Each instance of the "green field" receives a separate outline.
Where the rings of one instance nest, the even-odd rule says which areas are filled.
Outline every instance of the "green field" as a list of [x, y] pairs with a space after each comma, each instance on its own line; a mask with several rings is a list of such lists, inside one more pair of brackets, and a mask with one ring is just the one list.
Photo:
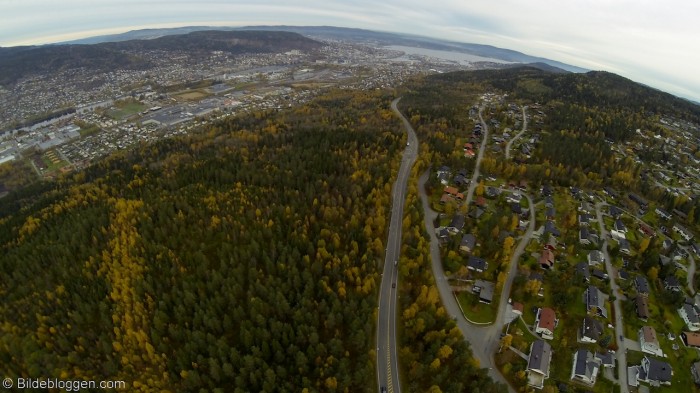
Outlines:
[[143, 111], [147, 106], [135, 101], [127, 101], [123, 102], [116, 102], [115, 107], [107, 111], [107, 115], [111, 117], [116, 120], [121, 120], [128, 117]]

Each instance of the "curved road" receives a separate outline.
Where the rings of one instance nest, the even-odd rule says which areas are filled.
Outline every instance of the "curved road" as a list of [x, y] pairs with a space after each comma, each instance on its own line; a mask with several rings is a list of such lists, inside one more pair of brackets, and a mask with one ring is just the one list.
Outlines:
[[404, 152], [397, 178], [392, 191], [392, 208], [385, 260], [379, 294], [379, 302], [377, 328], [377, 374], [379, 389], [386, 388], [388, 392], [401, 392], [400, 386], [398, 362], [398, 350], [396, 340], [396, 328], [397, 300], [396, 287], [398, 276], [398, 263], [401, 246], [403, 210], [405, 204], [407, 184], [411, 169], [417, 157], [418, 141], [415, 133], [409, 123], [396, 107], [400, 98], [396, 98], [391, 104], [392, 110], [400, 117], [407, 132], [408, 143]]
[[522, 110], [523, 116], [523, 126], [521, 131], [517, 134], [510, 140], [508, 142], [506, 146], [506, 151], [505, 153], [506, 159], [510, 159], [510, 153], [511, 147], [513, 142], [522, 136], [522, 134], [526, 132], [527, 130], [527, 119], [526, 112], [527, 106], [523, 106]]

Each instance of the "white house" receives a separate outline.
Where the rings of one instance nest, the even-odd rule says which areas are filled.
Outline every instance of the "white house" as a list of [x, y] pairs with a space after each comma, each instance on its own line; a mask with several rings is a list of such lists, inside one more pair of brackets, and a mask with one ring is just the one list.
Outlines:
[[591, 352], [585, 349], [580, 349], [574, 353], [571, 377], [572, 380], [592, 386], [595, 384], [600, 367], [600, 360]]
[[686, 303], [677, 311], [683, 320], [686, 324], [688, 330], [695, 332], [696, 331], [700, 331], [700, 318], [698, 315], [696, 309], [691, 305]]
[[639, 331], [639, 340], [642, 352], [658, 356], [663, 356], [663, 352], [661, 348], [655, 331], [653, 327], [649, 326], [643, 326]]

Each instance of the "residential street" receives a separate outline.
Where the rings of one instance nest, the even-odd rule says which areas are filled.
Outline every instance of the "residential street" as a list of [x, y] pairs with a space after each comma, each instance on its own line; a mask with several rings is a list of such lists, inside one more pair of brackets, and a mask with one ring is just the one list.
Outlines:
[[603, 241], [601, 250], [604, 254], [607, 273], [610, 278], [611, 293], [616, 297], [613, 303], [615, 315], [615, 333], [618, 344], [618, 350], [616, 351], [617, 365], [619, 376], [618, 382], [621, 388], [621, 393], [628, 393], [629, 389], [627, 383], [627, 375], [626, 346], [625, 341], [619, 338], [624, 336], [624, 327], [623, 322], [621, 300], [622, 294], [615, 280], [617, 274], [613, 268], [611, 259], [608, 250], [608, 240], [609, 236], [604, 223], [601, 208], [608, 203], [600, 202], [595, 204], [597, 220], [599, 224], [600, 236]]
[[510, 153], [511, 147], [513, 142], [521, 137], [527, 130], [527, 119], [526, 112], [527, 106], [523, 106], [522, 110], [523, 118], [523, 123], [522, 130], [511, 139], [507, 142], [506, 146], [505, 155], [507, 160], [510, 159]]

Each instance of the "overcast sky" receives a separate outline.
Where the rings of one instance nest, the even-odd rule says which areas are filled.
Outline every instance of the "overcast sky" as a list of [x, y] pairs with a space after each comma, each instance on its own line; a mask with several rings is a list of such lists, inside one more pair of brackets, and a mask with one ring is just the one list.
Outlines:
[[166, 0], [147, 1], [139, 0], [0, 0], [0, 46], [9, 46], [57, 42], [142, 28], [196, 25], [327, 25], [409, 33], [466, 42], [494, 45], [591, 69], [610, 71], [674, 94], [700, 101], [700, 22], [700, 0], [442, 0], [438, 1], [412, 0], [252, 0], [246, 1], [224, 0], [204, 0], [200, 1]]

